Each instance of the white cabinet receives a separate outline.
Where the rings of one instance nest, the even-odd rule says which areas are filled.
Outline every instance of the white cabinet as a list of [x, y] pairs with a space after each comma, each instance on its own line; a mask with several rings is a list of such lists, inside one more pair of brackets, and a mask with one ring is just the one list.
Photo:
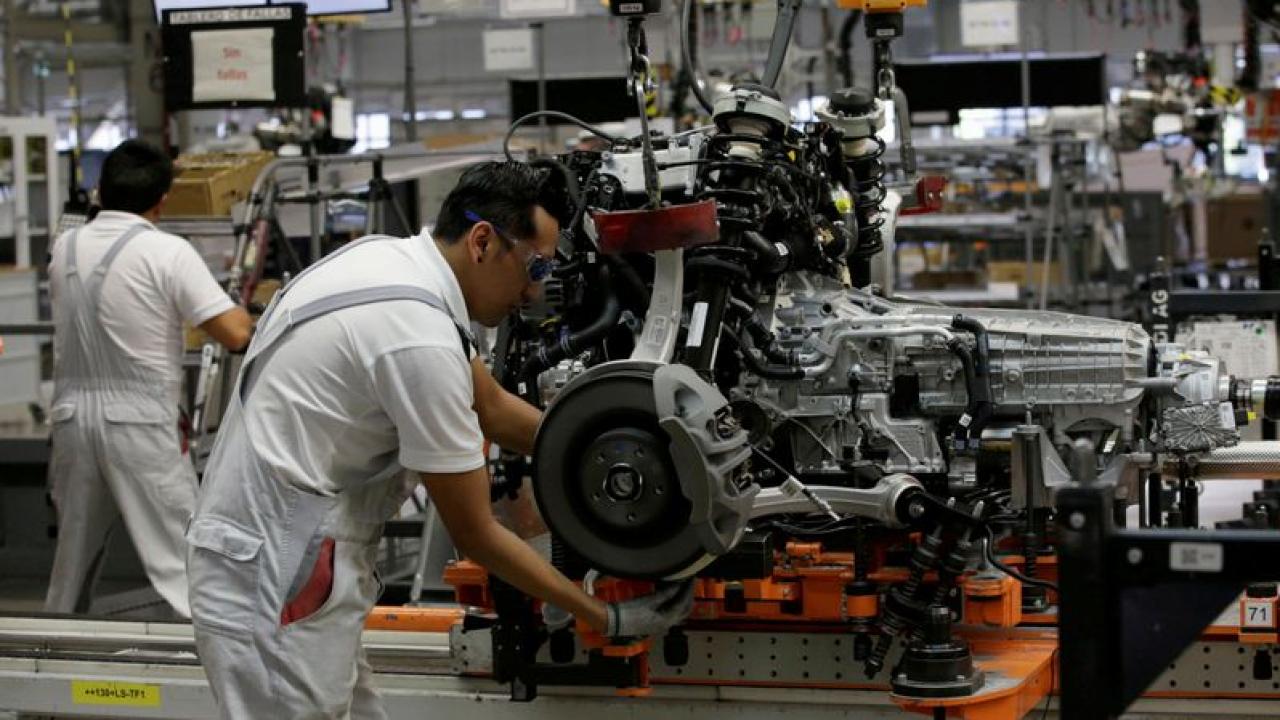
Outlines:
[[32, 265], [33, 238], [43, 239], [42, 246], [50, 245], [60, 209], [61, 188], [58, 181], [55, 119], [47, 117], [0, 117], [0, 244], [13, 244], [16, 268], [26, 268]]
[[[41, 400], [40, 393], [41, 372], [39, 343], [41, 339], [33, 336], [12, 335], [1, 338], [5, 348], [0, 355], [0, 407], [12, 404], [23, 404]], [[24, 324], [36, 322], [37, 317], [36, 291], [37, 274], [35, 269], [0, 268], [0, 324]]]

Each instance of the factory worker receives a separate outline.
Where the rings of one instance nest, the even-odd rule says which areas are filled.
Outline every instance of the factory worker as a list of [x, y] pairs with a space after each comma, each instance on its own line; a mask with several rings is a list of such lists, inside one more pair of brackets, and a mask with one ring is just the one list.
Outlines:
[[485, 437], [513, 451], [531, 453], [541, 413], [500, 387], [477, 358], [469, 330], [472, 320], [491, 327], [536, 295], [554, 265], [559, 225], [540, 171], [519, 163], [484, 163], [466, 171], [444, 202], [434, 232], [405, 238], [375, 236], [347, 245], [304, 272], [279, 294], [259, 324], [208, 466], [194, 519], [188, 531], [192, 618], [200, 657], [224, 718], [385, 718], [361, 646], [362, 627], [381, 590], [374, 566], [382, 526], [419, 480], [424, 484], [457, 549], [519, 589], [561, 607], [610, 636], [642, 636], [662, 632], [688, 614], [692, 601], [690, 584], [674, 585], [630, 603], [607, 605], [583, 592], [492, 516], [484, 448]]
[[184, 453], [179, 423], [184, 321], [199, 327], [231, 350], [244, 348], [251, 334], [251, 319], [221, 288], [196, 250], [184, 239], [158, 230], [154, 225], [172, 182], [173, 166], [165, 152], [140, 140], [127, 140], [104, 158], [98, 192], [102, 210], [89, 224], [61, 235], [52, 248], [49, 272], [55, 334], [54, 395], [50, 413], [52, 449], [49, 476], [58, 519], [57, 546], [45, 608], [53, 612], [85, 612], [112, 532], [123, 523], [152, 585], [177, 615], [188, 617], [184, 530], [195, 507], [197, 480], [189, 458]]

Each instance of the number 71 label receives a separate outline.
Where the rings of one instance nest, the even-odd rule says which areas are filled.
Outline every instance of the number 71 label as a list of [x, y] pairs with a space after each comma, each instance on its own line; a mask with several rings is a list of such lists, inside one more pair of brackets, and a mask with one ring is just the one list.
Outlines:
[[1252, 629], [1275, 629], [1275, 610], [1276, 598], [1243, 598], [1241, 604], [1241, 627]]

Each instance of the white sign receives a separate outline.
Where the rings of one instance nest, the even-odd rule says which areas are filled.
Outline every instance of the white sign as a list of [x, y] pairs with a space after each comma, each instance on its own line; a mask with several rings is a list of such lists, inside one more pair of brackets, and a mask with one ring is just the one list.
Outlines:
[[333, 97], [331, 101], [331, 125], [330, 132], [334, 138], [345, 140], [356, 140], [354, 101], [344, 97]]
[[1019, 2], [1015, 0], [972, 0], [960, 3], [961, 33], [961, 44], [966, 47], [984, 47], [1006, 45], [1016, 45], [1020, 43], [1019, 26]]
[[504, 18], [515, 19], [545, 18], [571, 16], [575, 14], [576, 6], [576, 0], [500, 0], [500, 16]]
[[272, 43], [275, 31], [269, 27], [245, 29], [192, 32], [193, 85], [192, 102], [221, 102], [237, 100], [252, 101], [270, 101], [275, 99]]
[[1169, 567], [1175, 571], [1208, 572], [1217, 573], [1222, 571], [1224, 564], [1224, 558], [1222, 545], [1215, 543], [1174, 542], [1169, 545], [1170, 556]]
[[1280, 373], [1280, 348], [1278, 348], [1276, 323], [1272, 320], [1250, 320], [1246, 321], [1199, 321], [1192, 323], [1188, 329], [1179, 328], [1179, 341], [1191, 348], [1204, 350], [1223, 361], [1227, 372], [1241, 378], [1261, 378]]
[[533, 30], [528, 28], [516, 29], [486, 30], [483, 34], [484, 69], [489, 72], [530, 70], [534, 67], [535, 57], [535, 40]]

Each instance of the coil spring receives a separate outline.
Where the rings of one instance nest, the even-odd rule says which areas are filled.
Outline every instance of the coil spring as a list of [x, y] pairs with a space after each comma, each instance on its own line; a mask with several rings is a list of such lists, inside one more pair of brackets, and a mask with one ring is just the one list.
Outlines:
[[886, 173], [886, 166], [882, 159], [887, 147], [885, 141], [874, 135], [854, 139], [873, 142], [876, 147], [868, 153], [847, 158], [846, 161], [854, 177], [856, 198], [854, 206], [858, 227], [857, 243], [850, 257], [865, 258], [880, 252], [884, 247], [881, 230], [885, 222], [883, 203], [887, 194], [883, 180]]
[[739, 188], [707, 186], [707, 175], [712, 171], [735, 170], [760, 181], [768, 175], [768, 164], [760, 160], [745, 160], [729, 156], [730, 146], [737, 144], [746, 144], [758, 146], [761, 157], [787, 149], [787, 145], [768, 138], [749, 134], [721, 133], [708, 138], [708, 156], [716, 158], [702, 165], [699, 170], [699, 180], [703, 187], [697, 199], [712, 198], [720, 204], [742, 209], [749, 209], [749, 217], [738, 217], [731, 214], [721, 216], [721, 221], [728, 220], [730, 224], [740, 225], [745, 229], [756, 226], [765, 213], [766, 197], [757, 190]]
[[[900, 586], [890, 591], [891, 598], [898, 599], [904, 604], [909, 604], [916, 600], [927, 571], [936, 565], [942, 543], [942, 527], [940, 526], [923, 539], [912, 554], [908, 579]], [[893, 603], [886, 603], [879, 622], [880, 635], [866, 663], [866, 677], [873, 677], [883, 668], [895, 637], [902, 635], [916, 635], [920, 630], [906, 617], [900, 614]]]
[[559, 537], [553, 534], [551, 541], [551, 555], [550, 559], [552, 566], [571, 579], [580, 579], [584, 577], [589, 569], [585, 561], [576, 553]]

